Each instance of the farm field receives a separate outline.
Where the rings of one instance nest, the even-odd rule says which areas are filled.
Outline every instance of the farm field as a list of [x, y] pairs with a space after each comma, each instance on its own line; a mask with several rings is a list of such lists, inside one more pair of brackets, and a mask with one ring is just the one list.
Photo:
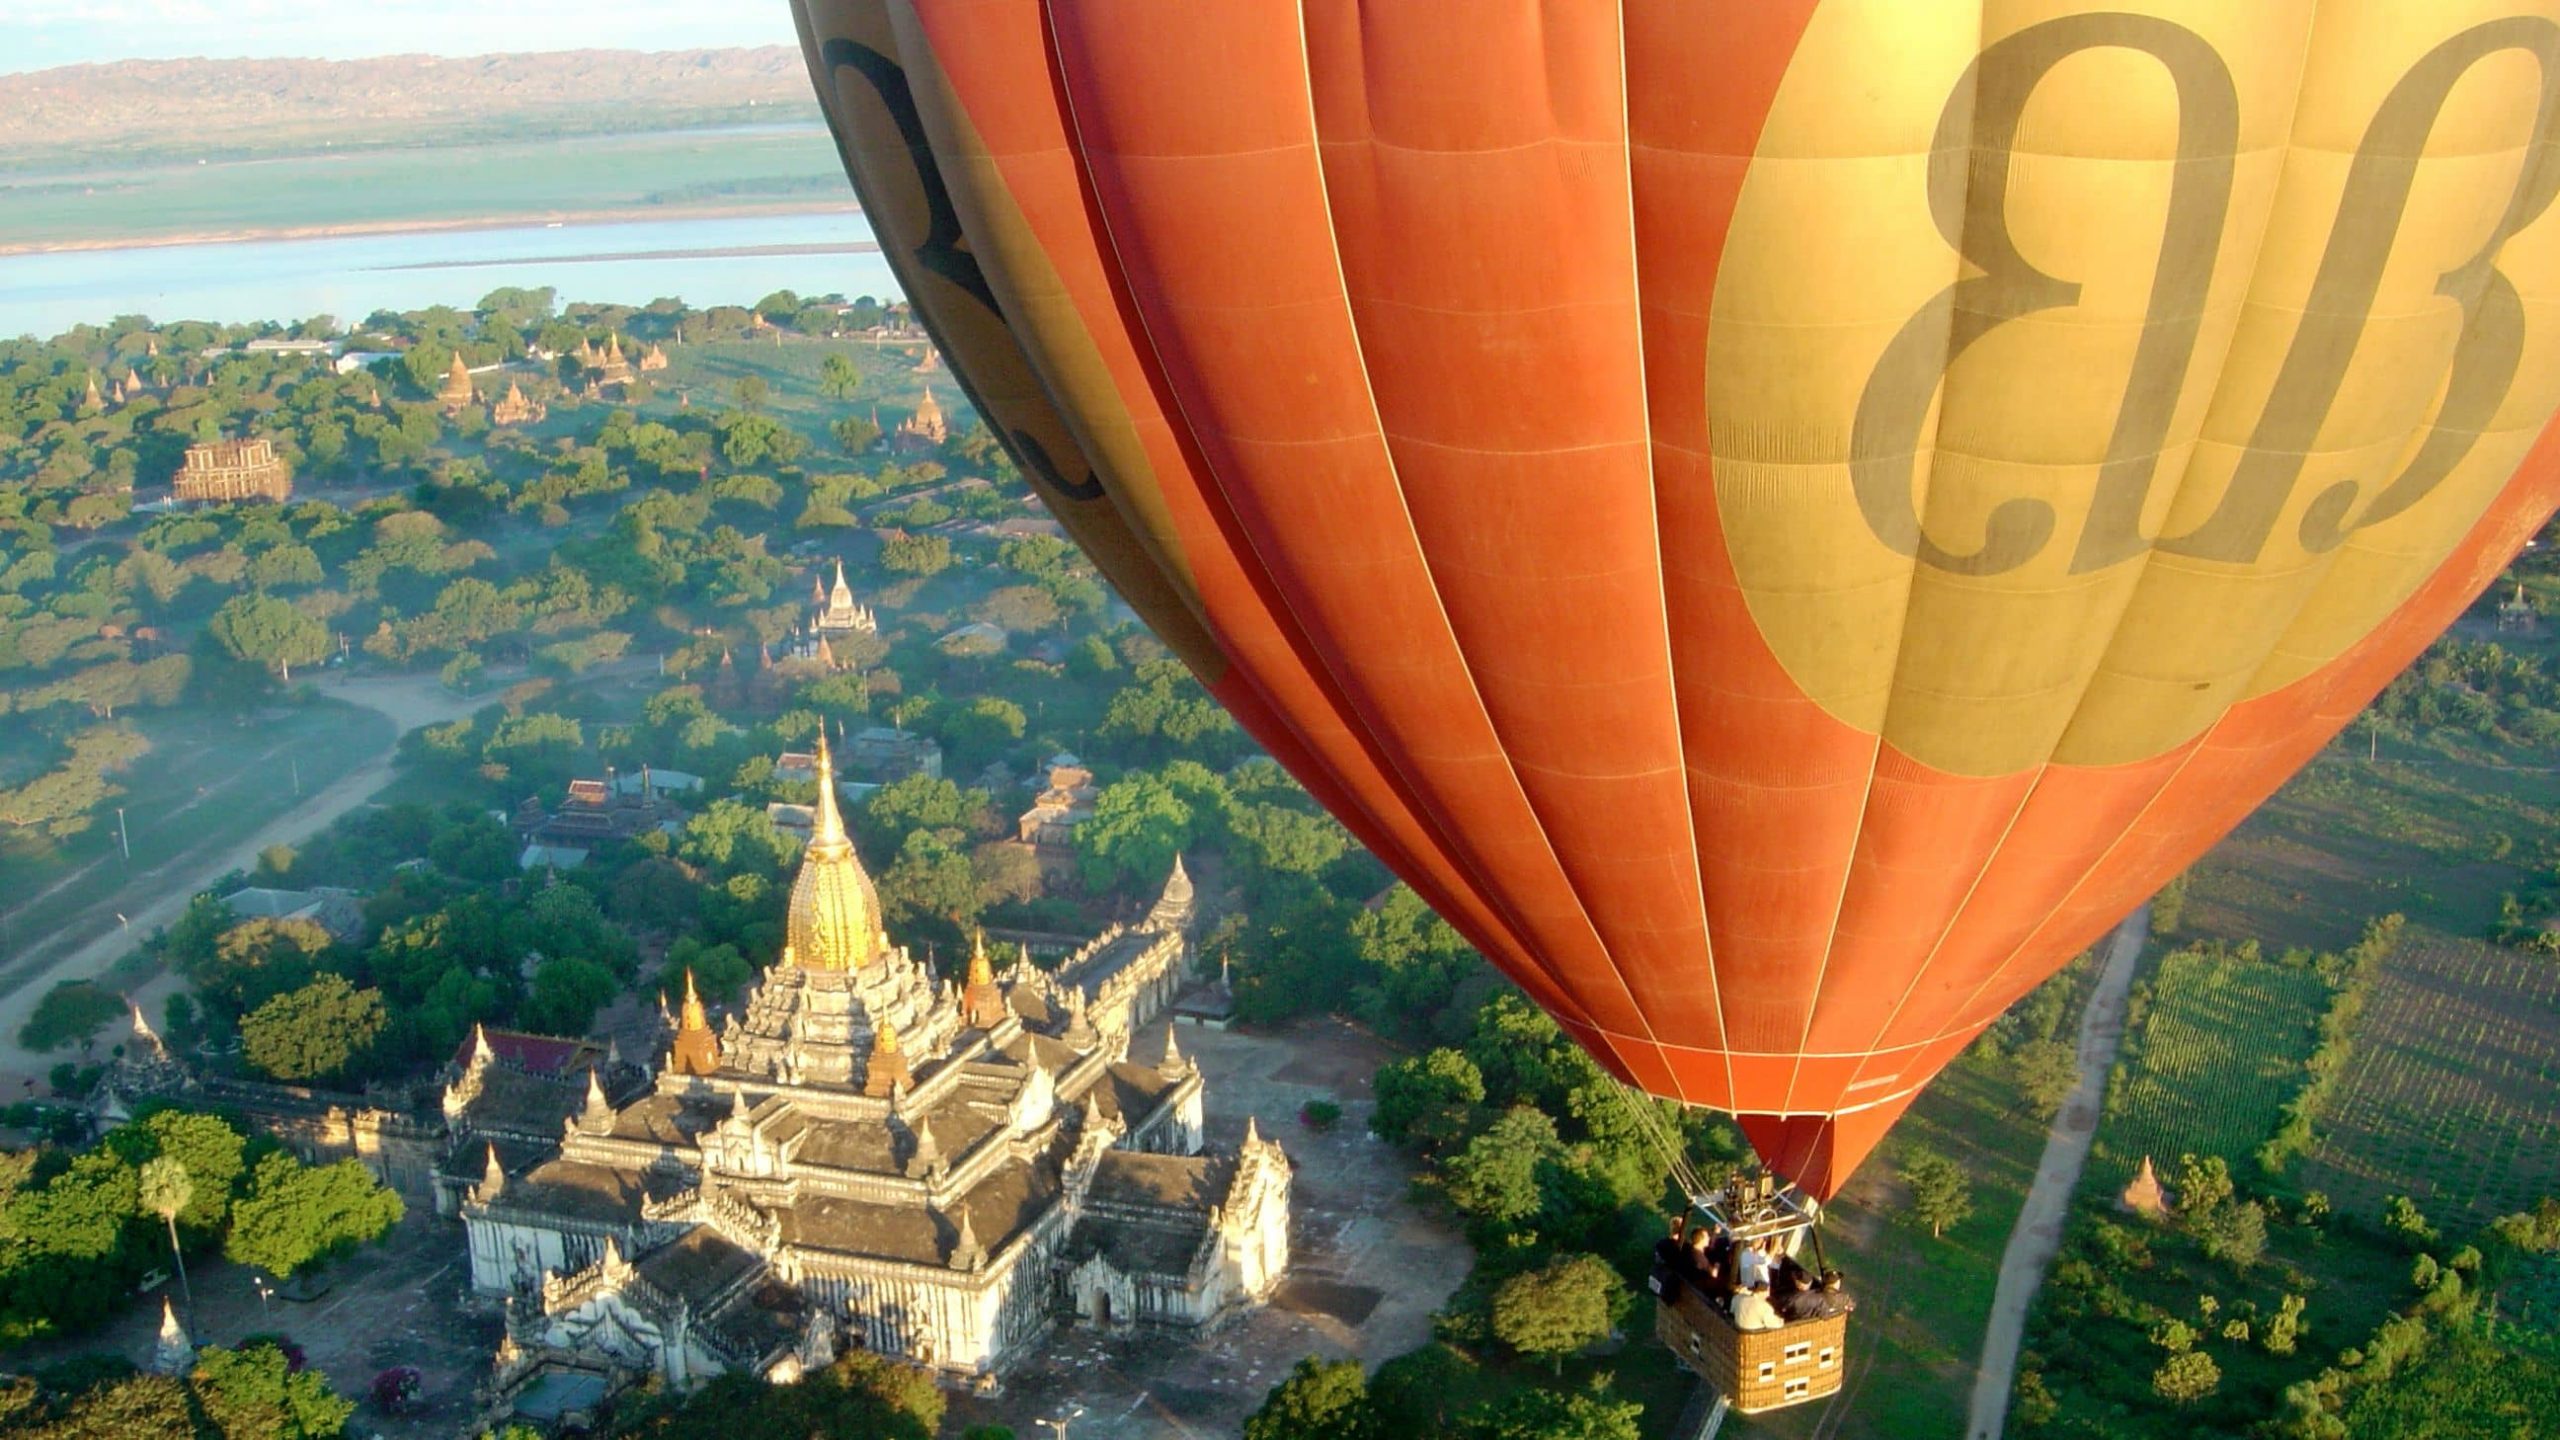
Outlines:
[[[2407, 1255], [2349, 1223], [2323, 1228], [2280, 1203], [2267, 1213], [2262, 1254], [2246, 1265], [2206, 1256], [2167, 1227], [2138, 1222], [2118, 1209], [2117, 1196], [2148, 1153], [2166, 1185], [2177, 1186], [2181, 1155], [2223, 1159], [2244, 1197], [2267, 1194], [2253, 1154], [2281, 1123], [2282, 1107], [2297, 1094], [2332, 992], [2311, 964], [2243, 957], [2219, 947], [2194, 946], [2154, 957], [2072, 1209], [2071, 1238], [2030, 1315], [2022, 1367], [2059, 1406], [2061, 1432], [2133, 1437], [2238, 1434], [2273, 1410], [2277, 1396], [2383, 1321], [2407, 1287]], [[2170, 1317], [2192, 1326], [2223, 1377], [2213, 1400], [2185, 1411], [2158, 1409], [2150, 1378], [2164, 1356], [2150, 1332]], [[2301, 1302], [2304, 1343], [2282, 1355], [2221, 1328], [2234, 1319], [2261, 1326], [2291, 1298]], [[2039, 1434], [2012, 1414], [2012, 1433]]]
[[2560, 857], [2548, 836], [2560, 835], [2560, 773], [2448, 744], [2426, 750], [2383, 743], [2379, 762], [2369, 761], [2360, 734], [2334, 743], [2195, 866], [2181, 934], [2257, 939], [2272, 953], [2296, 945], [2329, 952], [2349, 946], [2372, 916], [2398, 912], [2417, 925], [2459, 935], [2479, 934], [2496, 918], [2502, 894], [2519, 889], [2520, 871], [2549, 872]]
[[2183, 1153], [2222, 1156], [2236, 1165], [2250, 1155], [2279, 1125], [2283, 1106], [2302, 1084], [2304, 1062], [2316, 1046], [2316, 1024], [2331, 992], [2312, 968], [2268, 959], [2240, 959], [2216, 949], [2185, 949], [2164, 955], [2146, 983], [2147, 999], [2107, 1098], [2107, 1116], [2092, 1157], [2092, 1171], [2119, 1185], [2145, 1154], [2166, 1170]]
[[2299, 1184], [2326, 1191], [2341, 1212], [2376, 1214], [2388, 1194], [2409, 1194], [2434, 1223], [2451, 1232], [2469, 1230], [2560, 1190], [2560, 960], [2475, 942], [2415, 932], [2385, 961], [2355, 1030], [2353, 1050], [2334, 1101], [2318, 1125], [2319, 1142], [2300, 1170]]

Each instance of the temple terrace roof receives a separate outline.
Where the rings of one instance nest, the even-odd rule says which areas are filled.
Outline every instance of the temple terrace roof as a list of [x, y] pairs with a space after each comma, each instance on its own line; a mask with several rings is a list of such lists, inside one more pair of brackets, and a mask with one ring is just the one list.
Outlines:
[[605, 1048], [589, 1040], [481, 1028], [461, 1042], [448, 1063], [457, 1070], [469, 1067], [479, 1038], [483, 1035], [496, 1059], [529, 1073], [554, 1076], [574, 1073], [603, 1060]]

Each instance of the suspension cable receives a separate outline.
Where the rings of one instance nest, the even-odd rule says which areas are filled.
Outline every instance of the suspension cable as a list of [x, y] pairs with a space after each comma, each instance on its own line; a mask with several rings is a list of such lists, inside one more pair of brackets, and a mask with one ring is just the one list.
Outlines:
[[1652, 1097], [1612, 1077], [1612, 1083], [1620, 1100], [1632, 1114], [1648, 1140], [1660, 1154], [1670, 1175], [1692, 1204], [1702, 1201], [1708, 1192], [1685, 1153], [1685, 1149], [1652, 1106]]

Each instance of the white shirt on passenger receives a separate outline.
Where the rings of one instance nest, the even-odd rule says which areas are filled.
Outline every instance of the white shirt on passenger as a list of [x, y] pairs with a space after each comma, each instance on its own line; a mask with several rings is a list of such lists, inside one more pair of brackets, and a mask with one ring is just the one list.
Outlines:
[[1737, 1263], [1738, 1288], [1746, 1291], [1756, 1284], [1765, 1283], [1771, 1281], [1772, 1257], [1754, 1245], [1747, 1245], [1740, 1248]]
[[1734, 1297], [1732, 1308], [1732, 1318], [1737, 1328], [1744, 1331], [1760, 1331], [1780, 1329], [1785, 1324], [1764, 1293], [1746, 1290]]

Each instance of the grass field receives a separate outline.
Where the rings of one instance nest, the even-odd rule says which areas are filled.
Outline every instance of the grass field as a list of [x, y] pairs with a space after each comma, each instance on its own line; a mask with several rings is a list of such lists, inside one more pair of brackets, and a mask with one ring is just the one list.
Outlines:
[[2389, 1194], [2410, 1194], [2440, 1230], [2461, 1234], [2560, 1190], [2560, 960], [2434, 935], [2412, 935], [2385, 961], [2357, 1027], [2352, 1055], [2298, 1183], [2326, 1191], [2340, 1210], [2370, 1218]]
[[276, 230], [556, 215], [600, 211], [667, 213], [751, 204], [852, 204], [852, 194], [823, 127], [795, 125], [552, 139], [91, 172], [74, 177], [31, 175], [0, 180], [0, 245], [67, 244]]
[[[843, 416], [868, 414], [876, 404], [884, 427], [892, 429], [912, 411], [929, 384], [956, 434], [974, 422], [974, 414], [949, 371], [919, 376], [916, 371], [923, 347], [810, 341], [788, 336], [782, 341], [730, 341], [669, 347], [669, 368], [651, 375], [653, 394], [642, 413], [655, 417], [674, 410], [680, 395], [690, 394], [694, 406], [725, 407], [735, 381], [751, 375], [766, 382], [771, 392], [763, 408], [812, 440], [813, 449], [803, 466], [817, 473], [850, 467], [829, 437], [826, 427]], [[861, 387], [844, 401], [833, 400], [818, 388], [819, 369], [831, 354], [851, 358], [861, 376]]]
[[0, 888], [12, 901], [0, 915], [0, 989], [21, 980], [31, 947], [57, 938], [84, 939], [77, 917], [99, 925], [112, 910], [136, 908], [150, 897], [151, 871], [201, 855], [217, 853], [297, 805], [296, 777], [303, 794], [325, 787], [383, 751], [393, 740], [390, 721], [378, 714], [329, 701], [240, 722], [177, 712], [144, 712], [136, 720], [154, 744], [151, 752], [119, 778], [133, 856], [129, 866], [118, 855], [114, 817], [44, 853], [18, 852], [0, 868]]
[[2093, 1168], [2127, 1170], [2148, 1154], [2165, 1168], [2185, 1153], [2222, 1156], [2237, 1168], [2278, 1127], [2282, 1108], [2303, 1083], [2303, 1064], [2316, 1045], [2316, 1023], [2330, 992], [2312, 969], [2265, 959], [2243, 961], [2215, 951], [2182, 950], [2163, 956], [2148, 982], [2148, 1002], [2110, 1089]]

